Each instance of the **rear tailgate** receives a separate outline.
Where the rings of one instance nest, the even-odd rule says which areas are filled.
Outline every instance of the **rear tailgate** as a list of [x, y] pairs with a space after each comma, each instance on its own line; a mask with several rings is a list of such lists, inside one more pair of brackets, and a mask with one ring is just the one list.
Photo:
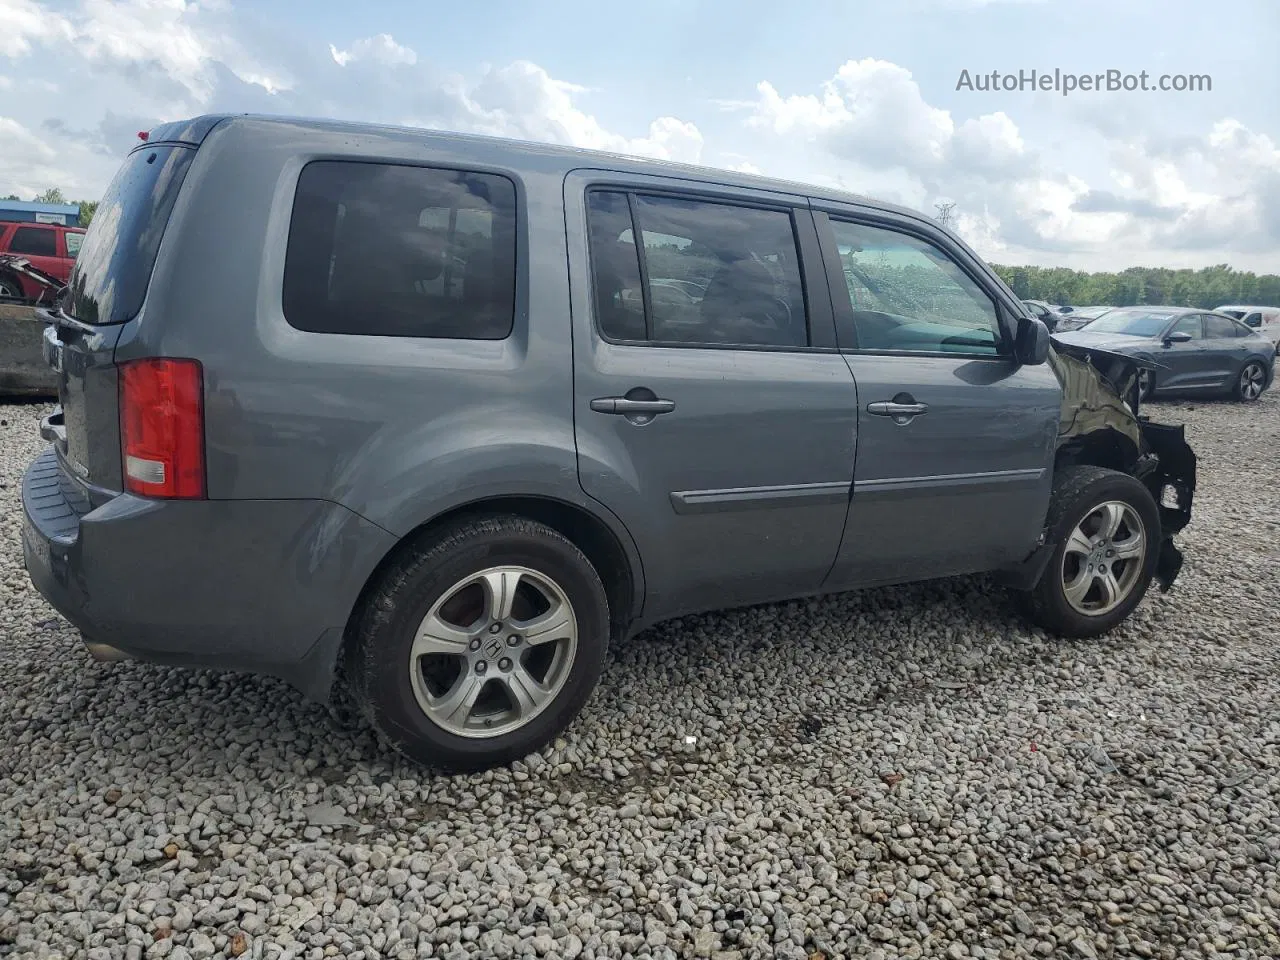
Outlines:
[[119, 419], [119, 382], [113, 354], [126, 324], [141, 313], [166, 225], [197, 148], [191, 144], [170, 142], [141, 145], [129, 154], [106, 192], [85, 237], [66, 288], [59, 297], [56, 309], [45, 311], [44, 356], [57, 378], [60, 405], [42, 426], [41, 433], [55, 445], [63, 469], [78, 479], [95, 505], [123, 489]]
[[45, 319], [50, 321], [44, 332], [43, 353], [57, 380], [59, 405], [41, 424], [42, 437], [54, 444], [60, 461], [67, 470], [91, 490], [91, 500], [98, 501], [122, 489], [122, 481], [118, 413], [118, 380], [113, 360], [115, 345], [123, 328], [119, 325], [92, 327], [46, 311]]

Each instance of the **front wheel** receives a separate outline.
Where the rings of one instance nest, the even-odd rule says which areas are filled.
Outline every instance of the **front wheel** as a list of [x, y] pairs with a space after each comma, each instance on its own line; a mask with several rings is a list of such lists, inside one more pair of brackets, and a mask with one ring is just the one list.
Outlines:
[[1138, 373], [1137, 383], [1140, 400], [1145, 400], [1150, 397], [1155, 388], [1155, 380], [1153, 372], [1145, 368], [1141, 368]]
[[1266, 372], [1259, 361], [1251, 360], [1244, 365], [1237, 380], [1234, 393], [1236, 399], [1242, 402], [1250, 402], [1258, 400], [1266, 386]]
[[1056, 480], [1047, 524], [1057, 545], [1038, 583], [1027, 596], [1030, 617], [1047, 630], [1070, 637], [1093, 637], [1106, 633], [1128, 617], [1144, 596], [1154, 573], [1162, 538], [1159, 514], [1154, 498], [1143, 484], [1127, 474], [1091, 466], [1062, 468]]
[[417, 762], [452, 770], [477, 770], [513, 761], [540, 748], [566, 728], [589, 698], [602, 670], [609, 634], [609, 613], [604, 587], [590, 562], [572, 542], [552, 529], [518, 516], [474, 519], [409, 549], [387, 572], [366, 605], [350, 643], [344, 671], [355, 698], [378, 731], [401, 752]]

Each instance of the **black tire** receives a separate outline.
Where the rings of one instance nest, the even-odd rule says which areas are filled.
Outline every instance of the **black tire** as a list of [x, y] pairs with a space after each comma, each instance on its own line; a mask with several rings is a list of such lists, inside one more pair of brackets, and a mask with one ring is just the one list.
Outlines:
[[1139, 401], [1146, 401], [1153, 393], [1156, 387], [1155, 372], [1142, 367], [1139, 372], [1138, 379]]
[[[358, 616], [346, 650], [343, 673], [356, 703], [377, 731], [400, 752], [418, 763], [451, 771], [474, 771], [508, 763], [538, 750], [566, 728], [589, 699], [603, 668], [609, 636], [609, 606], [603, 584], [588, 559], [572, 542], [551, 528], [518, 516], [496, 516], [465, 521], [407, 549], [383, 575]], [[555, 695], [521, 727], [492, 736], [468, 736], [450, 731], [430, 718], [418, 699], [410, 668], [410, 651], [420, 624], [437, 603], [461, 581], [484, 570], [504, 565], [523, 567], [553, 582], [568, 600], [577, 626], [576, 650], [563, 668], [567, 673]]]
[[0, 274], [0, 299], [8, 298], [17, 299], [23, 299], [23, 294], [21, 286], [17, 280], [7, 275]]
[[1235, 400], [1242, 402], [1253, 402], [1259, 399], [1266, 388], [1266, 368], [1261, 361], [1251, 359], [1245, 363], [1237, 374], [1232, 394]]
[[[1087, 638], [1105, 634], [1127, 618], [1142, 599], [1154, 574], [1162, 539], [1159, 511], [1151, 494], [1141, 482], [1122, 472], [1091, 466], [1073, 466], [1060, 469], [1056, 477], [1047, 520], [1051, 541], [1057, 544], [1039, 581], [1025, 596], [1025, 608], [1031, 619], [1046, 630], [1066, 637]], [[1080, 612], [1066, 597], [1065, 566], [1070, 534], [1103, 504], [1116, 502], [1130, 506], [1142, 523], [1145, 551], [1127, 593], [1113, 609], [1094, 614]]]

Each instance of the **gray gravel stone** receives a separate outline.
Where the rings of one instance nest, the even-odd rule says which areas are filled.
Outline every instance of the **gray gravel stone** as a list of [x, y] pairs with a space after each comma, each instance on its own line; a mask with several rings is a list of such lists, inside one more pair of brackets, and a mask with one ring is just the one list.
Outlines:
[[19, 548], [21, 471], [37, 450], [41, 405], [0, 405], [0, 627], [0, 940], [17, 956], [191, 959], [230, 956], [238, 942], [251, 960], [399, 957], [674, 957], [855, 956], [1062, 957], [1280, 956], [1279, 764], [1280, 487], [1266, 471], [1280, 462], [1280, 393], [1249, 407], [1217, 402], [1151, 404], [1154, 419], [1186, 423], [1200, 469], [1193, 524], [1178, 538], [1188, 559], [1173, 592], [1152, 591], [1129, 622], [1103, 640], [1064, 642], [1029, 627], [987, 579], [961, 579], [686, 618], [614, 647], [600, 689], [572, 730], [537, 757], [492, 773], [447, 778], [416, 768], [272, 679], [88, 660], [74, 632], [28, 585]]

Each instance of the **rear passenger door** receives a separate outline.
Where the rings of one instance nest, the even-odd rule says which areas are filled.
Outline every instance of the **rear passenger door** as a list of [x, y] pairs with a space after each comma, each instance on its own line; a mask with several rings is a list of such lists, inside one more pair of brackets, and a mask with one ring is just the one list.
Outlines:
[[1204, 364], [1206, 374], [1216, 386], [1232, 386], [1249, 353], [1249, 342], [1244, 338], [1245, 329], [1227, 317], [1206, 313], [1203, 317], [1204, 331]]
[[835, 557], [845, 518], [853, 469], [857, 400], [852, 376], [835, 347], [829, 297], [812, 220], [804, 198], [637, 175], [577, 170], [565, 182], [573, 309], [575, 422], [580, 482], [587, 493], [621, 517], [640, 549], [646, 582], [646, 620], [741, 603], [759, 602], [818, 591]]
[[1042, 529], [1050, 494], [1055, 444], [1060, 418], [1061, 389], [1051, 365], [1021, 366], [1013, 358], [1011, 341], [1018, 304], [999, 293], [974, 258], [941, 233], [920, 222], [882, 212], [834, 207], [816, 217], [827, 261], [840, 346], [858, 385], [859, 438], [853, 495], [844, 540], [828, 586], [832, 589], [989, 570], [1024, 558], [1033, 550]]

